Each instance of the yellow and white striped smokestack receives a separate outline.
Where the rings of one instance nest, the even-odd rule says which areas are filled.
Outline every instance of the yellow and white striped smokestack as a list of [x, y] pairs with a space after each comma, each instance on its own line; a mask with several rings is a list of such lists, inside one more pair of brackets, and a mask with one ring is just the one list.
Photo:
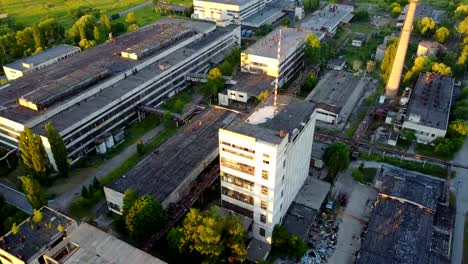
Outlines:
[[401, 33], [397, 50], [390, 75], [386, 87], [386, 96], [391, 97], [396, 97], [398, 94], [401, 77], [405, 61], [406, 54], [410, 37], [417, 5], [419, 0], [410, 0], [406, 16], [403, 27]]

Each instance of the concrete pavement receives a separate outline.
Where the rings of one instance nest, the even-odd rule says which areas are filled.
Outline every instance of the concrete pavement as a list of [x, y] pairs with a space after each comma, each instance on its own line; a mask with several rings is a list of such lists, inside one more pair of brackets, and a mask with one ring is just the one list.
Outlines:
[[[452, 264], [458, 264], [462, 263], [463, 253], [463, 242], [465, 217], [468, 211], [468, 170], [461, 168], [453, 168], [456, 172], [456, 176], [451, 182], [451, 189], [455, 191], [456, 195], [456, 209], [453, 244], [452, 247]], [[468, 140], [466, 140], [462, 148], [456, 155], [453, 162], [461, 163], [468, 166]]]
[[[55, 209], [65, 211], [67, 210], [69, 205], [74, 199], [80, 195], [81, 191], [83, 185], [88, 186], [92, 183], [94, 177], [101, 179], [105, 176], [111, 172], [125, 161], [130, 157], [136, 153], [136, 142], [130, 146], [126, 149], [111, 159], [105, 162], [105, 164], [99, 167], [95, 173], [96, 174], [91, 175], [84, 181], [80, 184], [75, 186], [71, 189], [59, 196], [54, 200], [49, 202], [49, 206]], [[164, 128], [162, 125], [148, 132], [142, 137], [142, 141], [146, 143], [160, 133]]]
[[16, 190], [5, 185], [0, 183], [0, 193], [4, 196], [7, 203], [12, 205], [29, 214], [33, 214], [33, 209], [29, 203], [25, 195], [22, 193]]

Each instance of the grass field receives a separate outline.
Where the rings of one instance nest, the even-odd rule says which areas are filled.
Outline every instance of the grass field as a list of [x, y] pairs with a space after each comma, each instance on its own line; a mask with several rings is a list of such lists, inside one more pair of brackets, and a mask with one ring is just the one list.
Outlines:
[[56, 17], [67, 27], [72, 24], [72, 18], [68, 12], [80, 6], [90, 6], [100, 10], [101, 12], [109, 14], [117, 12], [145, 2], [147, 0], [0, 0], [0, 13], [7, 13], [15, 18], [17, 23], [20, 23], [26, 25], [30, 25], [38, 21], [42, 18], [48, 15]]

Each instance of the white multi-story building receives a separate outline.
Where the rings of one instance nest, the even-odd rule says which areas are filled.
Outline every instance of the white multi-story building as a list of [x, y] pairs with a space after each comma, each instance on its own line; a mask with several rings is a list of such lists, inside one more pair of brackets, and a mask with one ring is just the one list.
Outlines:
[[[136, 31], [123, 35], [42, 69], [33, 72], [2, 87], [0, 94], [0, 146], [8, 148], [17, 148], [19, 133], [27, 126], [40, 135], [45, 135], [44, 125], [50, 121], [63, 137], [70, 158], [74, 161], [92, 151], [104, 152], [122, 138], [123, 128], [139, 119], [139, 106], [157, 106], [189, 85], [190, 81], [186, 78], [189, 73], [204, 73], [217, 64], [231, 49], [240, 45], [240, 27], [236, 26], [217, 28], [214, 23], [167, 18], [141, 28]], [[43, 137], [44, 146], [50, 155], [51, 151], [46, 138]]]
[[430, 72], [420, 74], [416, 85], [411, 95], [406, 115], [402, 127], [406, 129], [414, 131], [417, 141], [420, 143], [428, 144], [440, 137], [445, 137], [448, 127], [449, 117], [453, 93], [454, 82], [454, 78], [440, 75]]
[[200, 19], [205, 20], [214, 21], [222, 25], [228, 25], [231, 23], [240, 24], [242, 20], [256, 13], [265, 7], [266, 0], [209, 0], [205, 1], [201, 0], [194, 0], [193, 3], [194, 9], [194, 13], [192, 14], [192, 18]]
[[41, 69], [78, 53], [82, 50], [78, 47], [63, 44], [51, 48], [37, 54], [19, 60], [3, 66], [4, 71], [6, 76], [9, 81], [14, 80], [22, 77], [26, 74], [35, 70]]
[[[309, 33], [301, 30], [289, 28], [277, 28], [242, 52], [241, 57], [241, 70], [245, 72], [257, 73], [279, 78], [279, 85], [281, 86], [293, 77], [304, 65], [304, 50], [306, 37]], [[281, 29], [281, 53], [280, 60], [278, 60], [277, 52], [278, 48], [278, 42], [280, 34]]]
[[253, 237], [270, 244], [274, 225], [281, 223], [284, 216], [302, 185], [308, 175], [315, 123], [315, 108], [312, 103], [286, 96], [278, 96], [278, 109], [273, 107], [273, 96], [269, 96], [245, 122], [236, 121], [219, 131], [219, 147], [221, 171], [221, 188], [222, 206], [244, 215], [253, 219]]

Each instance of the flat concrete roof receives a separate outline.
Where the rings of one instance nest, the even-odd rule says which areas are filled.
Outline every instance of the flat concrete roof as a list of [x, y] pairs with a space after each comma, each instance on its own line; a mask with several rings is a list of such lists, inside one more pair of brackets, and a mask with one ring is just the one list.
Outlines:
[[277, 107], [276, 112], [273, 104], [274, 96], [272, 94], [261, 103], [260, 103], [245, 122], [238, 121], [232, 123], [226, 127], [226, 130], [256, 138], [260, 140], [274, 144], [278, 144], [284, 139], [279, 136], [279, 131], [283, 130], [291, 136], [291, 132], [295, 129], [302, 129], [301, 123], [305, 123], [311, 116], [315, 109], [315, 105], [309, 102], [285, 95], [278, 95], [277, 100]]
[[[444, 76], [429, 72], [427, 73], [421, 73], [411, 95], [408, 107], [408, 112], [406, 115], [405, 122], [413, 123], [442, 130], [447, 130], [452, 99], [454, 83], [454, 79], [451, 77]], [[416, 115], [421, 117], [420, 122], [409, 121], [410, 115]]]
[[161, 70], [160, 66], [162, 63], [171, 67], [191, 56], [203, 48], [209, 43], [227, 33], [227, 29], [223, 28], [219, 28], [207, 34], [193, 43], [177, 50], [165, 56], [139, 71], [134, 75], [130, 75], [107, 88], [99, 92], [86, 100], [74, 105], [32, 128], [39, 133], [44, 133], [44, 125], [48, 122], [52, 122], [59, 132], [78, 122], [98, 110], [106, 106], [113, 101], [132, 91], [131, 89], [136, 87], [142, 84], [167, 70]]
[[338, 4], [331, 5], [329, 4], [322, 9], [315, 12], [309, 17], [305, 19], [301, 22], [301, 28], [302, 28], [313, 33], [319, 38], [325, 32], [334, 30], [340, 23], [349, 19], [349, 14], [354, 10], [353, 6], [343, 5], [336, 5]]
[[288, 211], [284, 217], [283, 222], [284, 226], [290, 234], [297, 236], [305, 240], [309, 231], [318, 212], [317, 210], [311, 208], [301, 204], [299, 204], [293, 201], [288, 210]]
[[231, 5], [242, 6], [248, 3], [253, 2], [252, 0], [196, 0], [198, 1], [205, 2], [209, 2], [221, 4]]
[[276, 59], [277, 57], [278, 44], [280, 29], [282, 34], [281, 41], [281, 62], [290, 54], [296, 50], [304, 44], [306, 38], [309, 33], [305, 31], [291, 28], [282, 27], [278, 27], [273, 31], [268, 34], [243, 51], [243, 54], [247, 54]]
[[264, 74], [257, 74], [246, 72], [238, 72], [234, 79], [237, 83], [232, 86], [227, 88], [227, 90], [231, 90], [235, 91], [244, 92], [251, 96], [258, 96], [261, 92], [266, 91], [273, 91], [274, 87], [275, 78]]
[[164, 264], [165, 262], [108, 234], [84, 222], [76, 229], [68, 236], [69, 240], [78, 245], [78, 250], [69, 256], [61, 263], [68, 264], [117, 264], [139, 263], [152, 264]]
[[[128, 172], [107, 186], [109, 188], [118, 192], [123, 193], [128, 189], [132, 189], [141, 195], [148, 194], [163, 201], [198, 167], [202, 165], [206, 166], [212, 161], [207, 161], [207, 158], [216, 152], [219, 144], [218, 139], [218, 131], [229, 124], [237, 115], [226, 110], [216, 109], [212, 108], [196, 117], [189, 125], [181, 128], [172, 136], [152, 153], [142, 160]], [[213, 159], [218, 156], [214, 155]]]
[[77, 47], [65, 44], [60, 45], [56, 46], [43, 51], [37, 54], [24, 58], [8, 64], [3, 66], [20, 71], [27, 71], [31, 69], [23, 66], [23, 63], [30, 64], [34, 67], [48, 61], [69, 53], [75, 51], [80, 51], [81, 49]]
[[255, 13], [246, 18], [247, 19], [242, 20], [242, 25], [244, 26], [248, 26], [257, 28], [265, 24], [271, 24], [279, 19], [285, 15], [285, 14], [282, 10], [284, 9], [283, 8], [275, 6], [267, 5], [266, 7]]
[[[32, 228], [28, 225], [31, 220], [31, 217], [20, 223], [18, 223], [19, 231], [17, 234], [13, 235], [11, 231], [4, 235], [0, 241], [0, 247], [16, 257], [21, 258], [27, 261], [42, 250], [62, 234], [56, 229], [60, 224], [66, 232], [71, 226], [76, 226], [76, 221], [48, 207], [42, 207], [40, 210], [42, 213], [43, 218], [41, 222], [34, 225], [40, 225], [40, 227]], [[49, 228], [44, 225], [51, 222], [52, 228]]]
[[320, 108], [325, 107], [329, 111], [334, 113], [339, 114], [346, 103], [350, 98], [351, 95], [359, 82], [359, 78], [355, 77], [354, 74], [349, 72], [332, 70], [325, 75], [319, 82], [316, 86], [306, 98], [306, 100], [316, 103]]
[[254, 263], [255, 263], [260, 260], [264, 260], [267, 256], [271, 249], [271, 245], [264, 242], [256, 239], [252, 239], [249, 244], [247, 248], [247, 254], [246, 259]]
[[[53, 106], [63, 103], [76, 95], [92, 88], [97, 81], [98, 85], [102, 79], [122, 73], [131, 69], [148, 59], [134, 60], [124, 58], [120, 56], [120, 52], [124, 51], [128, 48], [143, 49], [153, 47], [152, 51], [160, 52], [180, 42], [180, 38], [168, 38], [168, 36], [176, 37], [182, 33], [192, 30], [204, 32], [215, 25], [211, 23], [169, 18], [165, 18], [150, 25], [143, 27], [136, 31], [117, 37], [113, 40], [84, 51], [50, 66], [31, 73], [22, 78], [13, 81], [3, 88], [0, 94], [0, 116], [4, 117], [19, 123], [25, 123], [53, 108]], [[41, 111], [35, 111], [17, 104], [18, 99], [25, 97], [39, 104], [46, 100], [47, 102], [46, 109]], [[93, 82], [88, 81], [90, 77], [95, 78]], [[94, 75], [104, 73], [100, 78]], [[54, 100], [50, 101], [53, 96]]]
[[331, 188], [331, 184], [327, 182], [308, 176], [306, 180], [295, 198], [294, 203], [301, 204], [308, 207], [316, 210], [320, 210], [321, 206], [325, 200]]

